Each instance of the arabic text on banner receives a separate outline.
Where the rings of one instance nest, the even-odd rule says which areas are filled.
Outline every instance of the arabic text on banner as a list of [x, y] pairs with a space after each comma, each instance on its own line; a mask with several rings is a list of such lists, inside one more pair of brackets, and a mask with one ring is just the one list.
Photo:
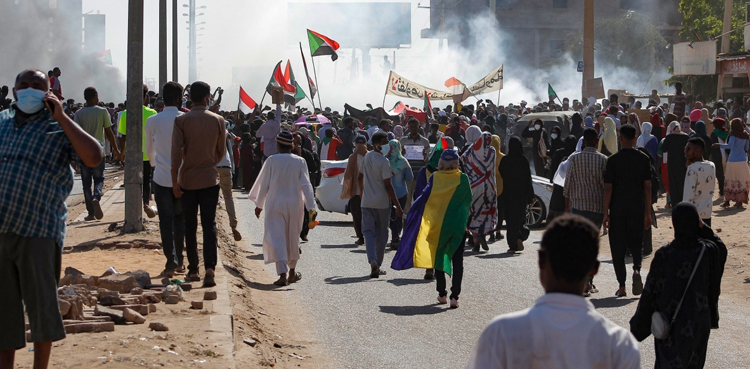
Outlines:
[[428, 88], [407, 79], [392, 71], [390, 73], [386, 95], [387, 94], [393, 95], [401, 97], [417, 99], [423, 99], [425, 92], [429, 95], [430, 100], [452, 100], [452, 95], [450, 92], [440, 91]]
[[501, 65], [489, 74], [473, 85], [469, 87], [471, 93], [475, 95], [479, 95], [492, 92], [497, 91], [503, 88], [503, 65]]

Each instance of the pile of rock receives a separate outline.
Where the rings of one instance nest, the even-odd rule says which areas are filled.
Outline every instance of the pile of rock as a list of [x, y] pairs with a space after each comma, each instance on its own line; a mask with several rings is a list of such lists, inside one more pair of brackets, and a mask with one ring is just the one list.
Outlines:
[[[142, 324], [146, 322], [145, 316], [156, 311], [158, 303], [176, 304], [184, 300], [182, 288], [178, 285], [152, 285], [150, 274], [141, 270], [119, 274], [112, 268], [100, 277], [87, 275], [71, 267], [65, 269], [65, 275], [60, 281], [58, 291], [58, 301], [65, 328], [67, 333], [98, 332], [114, 331], [114, 326], [124, 324]], [[152, 330], [169, 330], [163, 323], [151, 322]], [[31, 337], [27, 323], [27, 339]]]

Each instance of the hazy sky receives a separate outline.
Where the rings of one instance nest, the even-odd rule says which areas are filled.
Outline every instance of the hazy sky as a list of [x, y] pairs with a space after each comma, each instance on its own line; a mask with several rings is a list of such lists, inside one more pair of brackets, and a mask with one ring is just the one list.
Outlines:
[[[287, 46], [286, 38], [302, 40], [305, 53], [310, 56], [305, 34], [287, 35], [286, 29], [288, 0], [197, 0], [197, 6], [207, 6], [199, 11], [205, 14], [197, 18], [197, 22], [206, 22], [199, 38], [198, 51], [199, 79], [209, 82], [213, 87], [222, 86], [228, 89], [232, 82], [232, 67], [268, 66], [268, 76], [248, 86], [243, 83], [243, 87], [254, 97], [259, 99], [271, 74], [271, 69], [279, 60], [291, 58], [297, 79], [304, 74], [299, 57], [299, 46]], [[127, 62], [127, 26], [128, 2], [123, 0], [83, 0], [83, 12], [99, 12], [106, 15], [106, 48], [111, 50], [114, 66], [125, 73]], [[429, 10], [416, 8], [419, 2], [429, 6], [429, 0], [415, 1], [406, 0], [401, 2], [411, 2], [412, 8], [412, 46], [397, 53], [398, 62], [405, 68], [414, 61], [413, 55], [426, 55], [432, 50], [437, 50], [437, 41], [419, 38], [420, 29], [429, 27]], [[158, 0], [146, 0], [144, 12], [144, 78], [158, 79]], [[186, 13], [188, 0], [179, 0], [180, 11], [179, 42], [179, 64], [180, 82], [186, 82], [188, 73], [188, 38]], [[336, 66], [338, 74], [348, 74], [351, 49], [342, 51]], [[378, 70], [385, 52], [392, 56], [393, 50], [372, 49], [373, 70]], [[171, 0], [168, 0], [168, 44], [170, 48], [168, 66], [168, 75], [171, 80]], [[320, 71], [333, 68], [333, 63], [326, 57], [315, 58]], [[327, 21], [324, 15], [311, 15], [309, 28], [314, 29], [317, 22]], [[357, 20], [336, 19], [344, 25]], [[400, 2], [398, 0], [373, 0], [371, 2]], [[302, 0], [292, 2], [323, 2]], [[329, 0], [324, 2], [353, 2]], [[237, 101], [233, 95], [229, 101]], [[410, 68], [419, 68], [416, 64]], [[383, 87], [386, 80], [383, 76]]]

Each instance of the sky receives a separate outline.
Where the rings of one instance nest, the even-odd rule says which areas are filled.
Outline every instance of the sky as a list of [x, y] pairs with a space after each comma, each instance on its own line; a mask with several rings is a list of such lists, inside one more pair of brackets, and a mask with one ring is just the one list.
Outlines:
[[[302, 41], [305, 54], [309, 57], [306, 34], [286, 34], [288, 0], [197, 0], [197, 7], [207, 6], [197, 12], [205, 15], [197, 17], [197, 22], [204, 22], [202, 36], [198, 37], [198, 78], [209, 83], [214, 88], [221, 86], [228, 91], [223, 105], [236, 104], [238, 87], [232, 88], [232, 67], [256, 67], [260, 70], [268, 69], [261, 80], [243, 81], [242, 86], [256, 101], [260, 100], [272, 71], [273, 66], [280, 60], [291, 59], [298, 80], [305, 81], [298, 46], [289, 45], [288, 41]], [[111, 50], [113, 65], [124, 73], [127, 65], [127, 46], [128, 2], [123, 0], [83, 0], [83, 12], [106, 14], [106, 48]], [[412, 3], [412, 48], [396, 51], [397, 63], [405, 63], [405, 74], [411, 69], [418, 72], [419, 67], [413, 55], [426, 57], [437, 52], [438, 40], [420, 39], [420, 29], [429, 27], [429, 9], [416, 9], [420, 1], [399, 1]], [[158, 1], [151, 0], [144, 3], [144, 78], [158, 79]], [[342, 49], [337, 63], [332, 63], [328, 57], [316, 57], [321, 97], [331, 90], [335, 74], [338, 80], [347, 75], [351, 59], [351, 49]], [[188, 76], [188, 46], [187, 16], [183, 16], [187, 11], [188, 0], [179, 0], [180, 13], [179, 40], [179, 81], [184, 84]], [[392, 56], [394, 49], [373, 49], [370, 53], [373, 63], [372, 70], [380, 73], [383, 55], [387, 53]], [[172, 0], [168, 0], [168, 71], [168, 75], [171, 80], [171, 29]], [[315, 29], [315, 23], [325, 20], [325, 17], [310, 17], [308, 28]], [[393, 2], [399, 0], [373, 0], [370, 2]], [[384, 74], [381, 78], [383, 89], [387, 80]], [[293, 2], [317, 2], [321, 1], [297, 0]], [[422, 0], [421, 4], [429, 6], [429, 0]], [[329, 0], [325, 2], [352, 2]]]

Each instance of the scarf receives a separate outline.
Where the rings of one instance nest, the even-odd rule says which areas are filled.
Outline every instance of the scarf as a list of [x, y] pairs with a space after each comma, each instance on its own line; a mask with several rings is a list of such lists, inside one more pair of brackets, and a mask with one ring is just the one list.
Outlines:
[[695, 135], [703, 139], [709, 138], [708, 137], [706, 130], [706, 123], [701, 120], [700, 120], [696, 122], [695, 127]]
[[682, 132], [680, 128], [680, 124], [676, 121], [672, 121], [668, 126], [667, 135], [676, 134], [682, 134]]
[[493, 231], [497, 222], [497, 194], [495, 172], [496, 174], [496, 151], [491, 147], [492, 135], [488, 132], [480, 133], [480, 137], [466, 150], [462, 156], [463, 169], [468, 177], [472, 193], [472, 200], [470, 210], [468, 229], [475, 234], [483, 235]]
[[607, 150], [610, 152], [610, 155], [615, 153], [618, 151], [617, 138], [616, 126], [614, 121], [611, 117], [607, 117], [604, 121], [605, 125], [605, 129], [603, 134], [600, 140], [599, 145], [598, 151], [601, 153], [604, 146], [606, 145]]
[[704, 122], [708, 122], [710, 121], [709, 112], [707, 108], [702, 108], [701, 111], [701, 116], [700, 120], [701, 120]]
[[481, 129], [477, 126], [471, 126], [465, 131], [466, 145], [466, 146], [470, 146], [475, 144], [482, 134]]
[[727, 141], [729, 133], [726, 129], [725, 127], [726, 121], [722, 118], [716, 118], [713, 122], [714, 129], [713, 133], [720, 139], [725, 143]]
[[594, 128], [594, 121], [592, 117], [588, 116], [587, 116], [584, 121], [584, 128]]
[[698, 237], [699, 229], [699, 224], [700, 218], [696, 206], [688, 202], [681, 202], [673, 208], [672, 215], [672, 220], [674, 231], [675, 239], [694, 239]]
[[736, 118], [731, 121], [731, 129], [730, 136], [733, 136], [739, 138], [737, 139], [742, 139], [746, 140], [750, 139], [750, 136], [746, 130], [744, 129], [742, 120], [738, 118]]
[[402, 154], [401, 150], [401, 146], [398, 140], [393, 140], [389, 141], [389, 150], [385, 157], [389, 160], [391, 171], [395, 175], [399, 174], [404, 169], [410, 168], [408, 162]]
[[645, 121], [642, 125], [641, 130], [641, 134], [638, 138], [636, 146], [639, 147], [645, 147], [648, 142], [654, 137], [651, 133], [653, 127], [651, 123]]

